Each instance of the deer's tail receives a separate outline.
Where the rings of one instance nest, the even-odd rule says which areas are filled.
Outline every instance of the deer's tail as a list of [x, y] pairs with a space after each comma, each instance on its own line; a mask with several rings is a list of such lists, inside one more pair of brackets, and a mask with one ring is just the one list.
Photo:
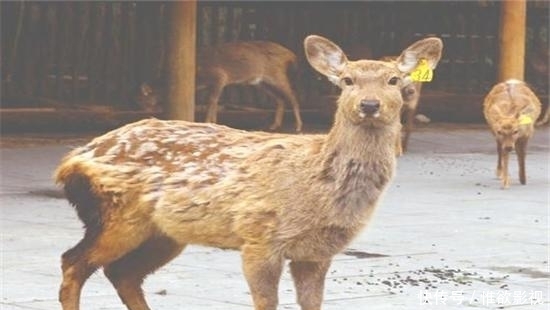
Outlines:
[[100, 231], [102, 223], [101, 205], [102, 201], [101, 197], [93, 183], [92, 177], [86, 170], [83, 165], [66, 160], [59, 167], [54, 174], [55, 182], [63, 186], [66, 198], [75, 208], [79, 218], [84, 224], [87, 230], [94, 231]]

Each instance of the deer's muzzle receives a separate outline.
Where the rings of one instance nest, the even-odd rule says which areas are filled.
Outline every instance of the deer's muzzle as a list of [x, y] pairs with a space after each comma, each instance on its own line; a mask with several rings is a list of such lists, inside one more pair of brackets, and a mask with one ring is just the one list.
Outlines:
[[510, 152], [514, 150], [514, 147], [512, 146], [504, 146], [503, 148], [505, 152]]
[[359, 107], [360, 109], [360, 115], [363, 117], [367, 116], [374, 117], [378, 117], [380, 113], [379, 114], [380, 106], [380, 100], [366, 99], [361, 100]]

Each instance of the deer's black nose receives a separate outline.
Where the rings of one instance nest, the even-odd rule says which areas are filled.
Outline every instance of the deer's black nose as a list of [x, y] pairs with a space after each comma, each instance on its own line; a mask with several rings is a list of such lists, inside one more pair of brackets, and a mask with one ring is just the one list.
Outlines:
[[377, 113], [380, 107], [380, 101], [378, 100], [369, 100], [365, 99], [360, 101], [360, 108], [363, 113], [371, 115]]

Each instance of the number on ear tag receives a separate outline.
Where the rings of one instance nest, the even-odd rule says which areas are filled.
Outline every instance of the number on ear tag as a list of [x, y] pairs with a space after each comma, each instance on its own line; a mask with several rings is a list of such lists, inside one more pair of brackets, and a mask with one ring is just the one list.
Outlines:
[[416, 68], [412, 71], [410, 75], [412, 80], [414, 81], [421, 82], [428, 82], [432, 81], [433, 77], [433, 71], [430, 67], [426, 59], [421, 59], [418, 64]]

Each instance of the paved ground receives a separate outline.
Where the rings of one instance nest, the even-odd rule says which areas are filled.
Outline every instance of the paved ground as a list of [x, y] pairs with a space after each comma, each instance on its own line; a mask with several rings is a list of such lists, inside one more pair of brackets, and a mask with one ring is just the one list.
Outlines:
[[[508, 190], [502, 190], [494, 174], [496, 159], [493, 139], [483, 126], [466, 129], [432, 125], [413, 134], [410, 152], [400, 159], [396, 178], [383, 200], [371, 224], [351, 245], [347, 252], [337, 256], [328, 274], [324, 310], [359, 309], [550, 309], [549, 228], [549, 147], [550, 133], [547, 127], [539, 130], [530, 144], [527, 161], [528, 185], [519, 185], [515, 160], [510, 164], [514, 182]], [[2, 272], [0, 308], [5, 310], [26, 309], [58, 309], [57, 292], [60, 281], [60, 254], [78, 241], [82, 234], [81, 225], [71, 207], [60, 197], [51, 180], [51, 173], [63, 154], [79, 140], [12, 138], [3, 137], [1, 153], [1, 186]], [[189, 247], [182, 255], [147, 280], [144, 288], [153, 309], [222, 309], [227, 310], [252, 309], [250, 296], [241, 272], [239, 253], [200, 247]], [[82, 309], [124, 309], [113, 289], [101, 273], [96, 273], [87, 283], [83, 292]], [[298, 309], [289, 275], [285, 272], [280, 289], [280, 309]]]

